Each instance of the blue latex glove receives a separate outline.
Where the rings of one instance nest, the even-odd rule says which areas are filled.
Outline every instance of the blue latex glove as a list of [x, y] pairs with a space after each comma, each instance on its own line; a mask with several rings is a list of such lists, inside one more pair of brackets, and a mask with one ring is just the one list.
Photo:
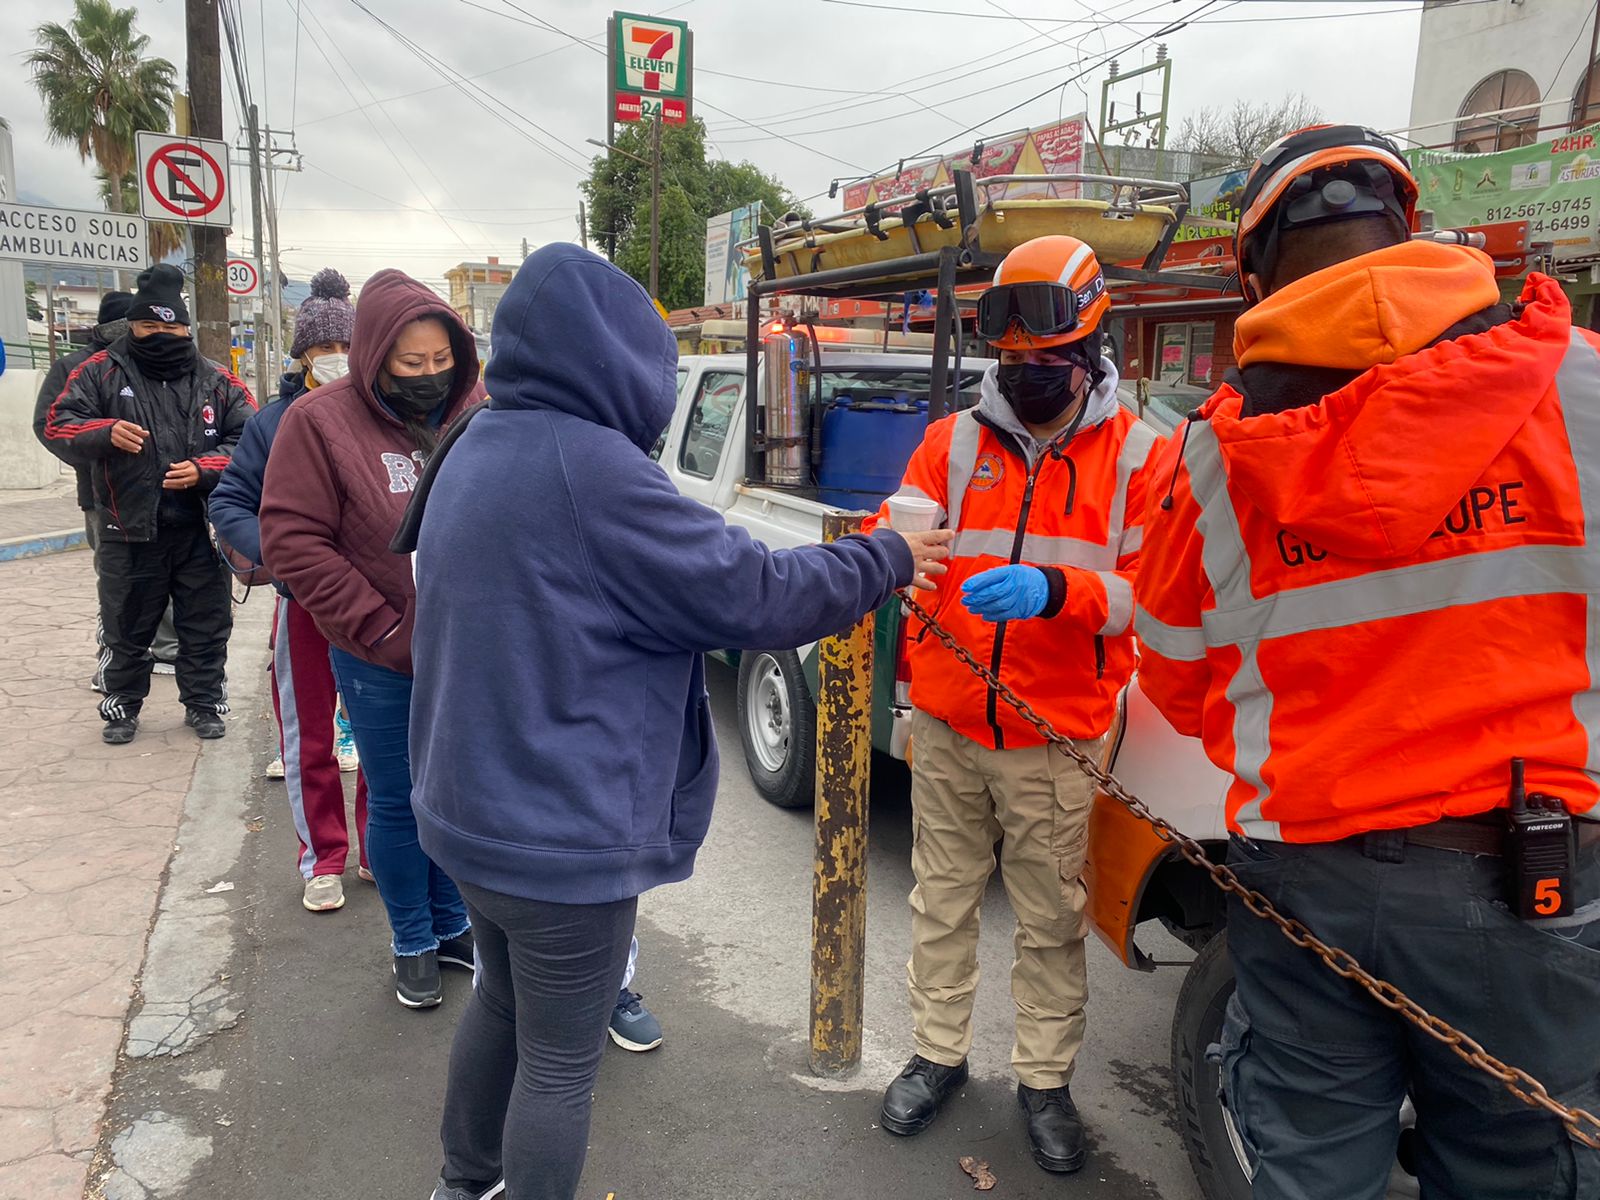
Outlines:
[[983, 571], [967, 579], [962, 585], [963, 603], [970, 612], [987, 621], [994, 622], [1032, 618], [1043, 611], [1049, 599], [1049, 584], [1044, 572], [1033, 566], [1019, 564], [998, 567]]

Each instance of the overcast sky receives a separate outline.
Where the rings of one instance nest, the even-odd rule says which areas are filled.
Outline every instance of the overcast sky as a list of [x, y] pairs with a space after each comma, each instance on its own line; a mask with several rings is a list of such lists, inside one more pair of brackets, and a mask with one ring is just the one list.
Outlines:
[[[1104, 67], [1002, 116], [1005, 110], [1188, 13], [1199, 16], [1165, 38], [1173, 61], [1173, 122], [1197, 108], [1302, 91], [1330, 117], [1392, 128], [1407, 125], [1420, 7], [1381, 0], [1117, 0], [929, 0], [878, 0], [885, 6], [936, 7], [946, 12], [915, 15], [823, 0], [690, 0], [639, 9], [688, 20], [695, 35], [697, 113], [709, 124], [715, 154], [753, 161], [802, 196], [825, 191], [831, 178], [873, 172], [935, 144], [952, 151], [972, 144], [971, 125], [989, 134], [1052, 122], [1059, 113], [1098, 112]], [[577, 186], [604, 121], [605, 71], [602, 36], [612, 4], [575, 0], [240, 0], [253, 94], [274, 129], [293, 130], [306, 169], [279, 177], [285, 272], [300, 279], [331, 263], [358, 283], [385, 265], [400, 267], [441, 288], [448, 265], [493, 254], [517, 262], [521, 244], [576, 239]], [[43, 136], [40, 102], [20, 61], [40, 20], [69, 18], [70, 0], [0, 3], [0, 44], [10, 61], [0, 69], [0, 113], [13, 125], [19, 190], [68, 207], [98, 207], [91, 167]], [[153, 51], [184, 69], [183, 0], [135, 0]], [[371, 11], [472, 84], [452, 86], [359, 5]], [[231, 253], [247, 250], [248, 185], [240, 171]], [[1154, 58], [1153, 41], [1120, 55], [1124, 70]], [[226, 134], [237, 141], [236, 104], [224, 98]]]

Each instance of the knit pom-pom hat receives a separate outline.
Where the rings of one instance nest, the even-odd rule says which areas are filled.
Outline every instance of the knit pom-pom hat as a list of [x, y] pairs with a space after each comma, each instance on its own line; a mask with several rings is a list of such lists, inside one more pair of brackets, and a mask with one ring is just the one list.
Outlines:
[[311, 347], [330, 342], [349, 343], [352, 337], [355, 315], [354, 306], [349, 302], [350, 287], [343, 275], [331, 267], [320, 270], [310, 281], [311, 294], [297, 310], [291, 357], [298, 359]]

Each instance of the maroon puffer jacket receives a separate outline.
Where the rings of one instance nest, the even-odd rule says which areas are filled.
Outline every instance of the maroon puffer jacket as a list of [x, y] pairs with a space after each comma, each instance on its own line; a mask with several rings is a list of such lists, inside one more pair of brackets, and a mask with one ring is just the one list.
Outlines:
[[349, 375], [306, 394], [283, 417], [266, 467], [260, 511], [261, 546], [266, 565], [311, 615], [331, 643], [364, 660], [408, 675], [413, 671], [410, 644], [416, 594], [409, 559], [387, 549], [421, 473], [422, 457], [402, 423], [379, 404], [374, 390], [379, 369], [403, 326], [424, 316], [435, 316], [447, 323], [455, 358], [455, 385], [446, 406], [445, 426], [483, 395], [475, 340], [457, 314], [432, 291], [396, 269], [375, 274], [361, 290], [351, 343]]

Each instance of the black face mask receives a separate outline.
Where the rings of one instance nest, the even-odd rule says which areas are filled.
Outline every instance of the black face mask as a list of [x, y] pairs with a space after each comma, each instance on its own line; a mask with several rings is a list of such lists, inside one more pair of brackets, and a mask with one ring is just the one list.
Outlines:
[[182, 334], [157, 333], [144, 337], [129, 337], [129, 351], [135, 363], [143, 374], [159, 380], [168, 381], [181, 377], [191, 370], [195, 361], [196, 347], [192, 338]]
[[452, 368], [432, 374], [413, 376], [392, 376], [385, 395], [400, 416], [419, 419], [433, 413], [452, 391], [454, 372]]
[[1029, 363], [1001, 364], [998, 370], [998, 389], [1021, 421], [1030, 425], [1047, 425], [1060, 416], [1074, 400], [1070, 385], [1074, 369], [1071, 365], [1054, 366]]

